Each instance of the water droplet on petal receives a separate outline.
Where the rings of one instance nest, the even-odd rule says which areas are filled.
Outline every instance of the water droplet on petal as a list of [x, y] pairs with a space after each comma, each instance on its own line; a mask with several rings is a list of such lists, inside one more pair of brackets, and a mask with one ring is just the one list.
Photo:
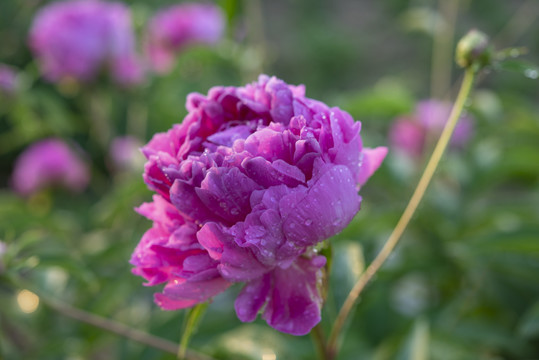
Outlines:
[[305, 225], [308, 226], [310, 226], [312, 224], [312, 220], [308, 219], [305, 221]]

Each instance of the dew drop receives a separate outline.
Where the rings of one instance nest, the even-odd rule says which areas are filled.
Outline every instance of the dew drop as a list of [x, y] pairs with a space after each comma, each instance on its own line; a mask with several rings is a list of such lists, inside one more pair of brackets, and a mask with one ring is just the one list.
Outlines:
[[312, 220], [308, 219], [305, 221], [305, 225], [308, 226], [310, 226], [312, 224]]

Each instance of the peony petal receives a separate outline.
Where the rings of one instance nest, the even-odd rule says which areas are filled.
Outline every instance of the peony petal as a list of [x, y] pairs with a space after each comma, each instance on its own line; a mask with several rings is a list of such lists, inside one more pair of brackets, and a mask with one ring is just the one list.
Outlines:
[[293, 148], [293, 143], [290, 143], [289, 138], [279, 131], [277, 131], [268, 127], [251, 134], [245, 141], [244, 146], [245, 150], [255, 156], [260, 156], [269, 161], [273, 161], [279, 159], [289, 162], [292, 160]]
[[284, 184], [290, 187], [294, 187], [299, 185], [305, 183], [305, 176], [301, 170], [295, 166], [291, 165], [280, 159], [276, 160], [272, 163], [261, 157], [247, 158], [242, 162], [242, 166], [248, 176], [261, 186], [268, 187]]
[[214, 222], [207, 222], [197, 234], [198, 241], [208, 252], [212, 258], [220, 261], [218, 269], [222, 276], [230, 281], [248, 281], [256, 278], [267, 272], [270, 269], [259, 261], [250, 249], [241, 247], [234, 241], [234, 237], [225, 231], [222, 226]]
[[230, 286], [230, 283], [221, 277], [217, 276], [209, 280], [203, 281], [190, 281], [183, 279], [175, 279], [168, 283], [161, 294], [155, 294], [155, 302], [161, 307], [166, 310], [173, 310], [185, 308], [203, 302], [225, 290]]
[[289, 267], [286, 270], [278, 267], [273, 271], [273, 286], [270, 295], [270, 299], [263, 314], [263, 318], [267, 321], [269, 325], [278, 330], [293, 335], [306, 335], [321, 319], [321, 312], [322, 300], [317, 286], [321, 273], [319, 269], [325, 264], [325, 257], [319, 256], [313, 259], [299, 258]]
[[196, 192], [196, 188], [185, 181], [177, 179], [175, 181], [170, 189], [170, 200], [175, 207], [184, 215], [193, 220], [200, 222], [215, 219], [214, 214], [207, 208], [199, 197]]
[[209, 169], [205, 179], [202, 182], [200, 188], [195, 188], [196, 194], [202, 203], [214, 214], [231, 223], [243, 220], [250, 211], [250, 205], [249, 200], [252, 192], [261, 188], [258, 184], [245, 175], [237, 168], [214, 168]]
[[258, 313], [262, 307], [268, 300], [268, 295], [271, 289], [271, 274], [267, 274], [246, 284], [236, 299], [234, 306], [238, 318], [243, 322], [251, 322], [255, 320]]
[[135, 209], [138, 213], [155, 222], [159, 222], [161, 226], [167, 228], [169, 232], [173, 232], [178, 227], [184, 224], [186, 222], [176, 208], [169, 202], [159, 195], [153, 195], [153, 202], [145, 203]]
[[364, 185], [370, 177], [380, 166], [382, 162], [386, 156], [388, 151], [386, 147], [378, 147], [373, 149], [367, 148], [363, 149], [363, 157], [359, 175], [358, 182], [360, 186]]
[[311, 180], [307, 192], [296, 192], [282, 198], [279, 204], [281, 213], [283, 217], [283, 230], [286, 238], [297, 245], [306, 246], [311, 246], [330, 237], [335, 235], [344, 229], [359, 210], [360, 198], [357, 193], [356, 184], [348, 168], [342, 165], [328, 166], [318, 179]]
[[273, 77], [267, 84], [266, 88], [271, 95], [271, 109], [270, 111], [273, 121], [288, 125], [288, 124], [293, 116], [293, 99], [292, 92], [288, 86], [284, 82]]

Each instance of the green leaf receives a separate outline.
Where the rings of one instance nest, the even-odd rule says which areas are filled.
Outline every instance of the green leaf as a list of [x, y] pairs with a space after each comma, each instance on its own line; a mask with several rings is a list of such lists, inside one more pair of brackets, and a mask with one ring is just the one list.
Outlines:
[[520, 74], [530, 79], [535, 79], [539, 78], [539, 67], [536, 66], [528, 62], [523, 61], [519, 60], [502, 60], [504, 61], [497, 62], [494, 67], [495, 69], [499, 70], [512, 72]]
[[424, 318], [420, 317], [415, 322], [400, 350], [397, 357], [398, 360], [427, 360], [429, 357], [429, 346], [430, 330], [428, 321]]
[[519, 325], [518, 330], [519, 334], [524, 337], [529, 338], [539, 338], [539, 301], [532, 306], [524, 316]]
[[410, 346], [410, 360], [427, 360], [429, 351], [429, 332], [430, 334], [429, 325], [427, 320], [423, 318], [419, 318], [415, 323]]

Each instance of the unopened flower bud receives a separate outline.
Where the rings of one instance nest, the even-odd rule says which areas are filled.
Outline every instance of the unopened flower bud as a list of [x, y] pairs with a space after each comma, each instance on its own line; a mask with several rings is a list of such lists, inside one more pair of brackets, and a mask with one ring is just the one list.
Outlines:
[[459, 66], [467, 68], [475, 64], [481, 68], [489, 64], [491, 57], [491, 53], [487, 35], [477, 30], [472, 29], [458, 42], [456, 52], [456, 61]]

